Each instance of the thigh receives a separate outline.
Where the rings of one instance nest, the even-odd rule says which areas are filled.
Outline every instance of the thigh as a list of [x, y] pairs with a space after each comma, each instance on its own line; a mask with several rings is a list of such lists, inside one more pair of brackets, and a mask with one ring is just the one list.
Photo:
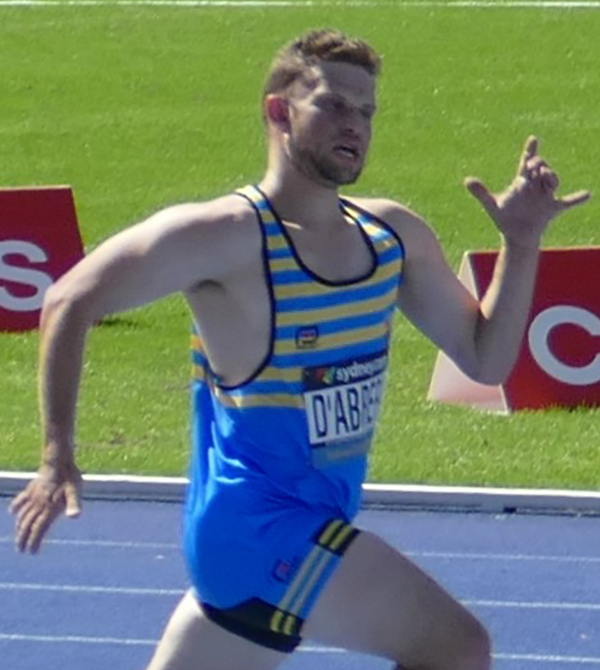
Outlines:
[[461, 667], [484, 667], [489, 648], [487, 634], [479, 622], [438, 584], [404, 556], [375, 535], [362, 531], [348, 549], [339, 567], [318, 600], [303, 629], [303, 637], [326, 644], [389, 658], [408, 668], [450, 668], [458, 664], [452, 659], [464, 659], [468, 650], [480, 654], [482, 662], [466, 663]]
[[244, 668], [244, 670], [270, 670], [275, 668], [286, 659], [289, 655], [260, 646], [243, 638], [228, 632], [205, 617], [193, 593], [189, 591], [182, 599], [171, 618], [147, 670], [232, 670], [232, 668]]

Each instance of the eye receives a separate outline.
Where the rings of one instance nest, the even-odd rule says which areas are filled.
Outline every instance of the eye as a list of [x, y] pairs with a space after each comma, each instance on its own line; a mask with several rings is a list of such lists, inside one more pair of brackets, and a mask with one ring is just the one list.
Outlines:
[[337, 115], [341, 115], [346, 112], [347, 106], [344, 101], [338, 98], [326, 97], [318, 102], [318, 106], [327, 111]]
[[345, 112], [347, 108], [346, 104], [342, 101], [338, 99], [337, 99], [332, 102], [332, 107], [335, 112], [341, 114]]
[[374, 117], [375, 113], [375, 109], [371, 107], [366, 107], [361, 109], [361, 114], [366, 120], [370, 120]]

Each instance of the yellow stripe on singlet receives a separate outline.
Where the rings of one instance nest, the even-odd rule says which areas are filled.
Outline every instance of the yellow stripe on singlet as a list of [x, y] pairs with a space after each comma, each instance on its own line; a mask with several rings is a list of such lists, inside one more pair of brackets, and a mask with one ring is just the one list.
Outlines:
[[226, 390], [215, 387], [215, 395], [221, 404], [227, 407], [237, 408], [280, 407], [301, 409], [305, 406], [302, 395], [282, 394], [268, 394], [238, 395], [228, 394]]
[[[276, 275], [274, 275], [274, 290], [277, 298], [284, 299], [298, 297], [315, 297], [328, 294], [337, 293], [341, 290], [352, 290], [355, 288], [360, 288], [360, 284], [353, 283], [338, 285], [332, 285], [322, 284], [312, 281], [301, 282], [288, 284], [277, 284]], [[379, 270], [375, 279], [371, 280], [370, 286], [376, 286], [378, 282], [383, 282], [395, 276], [399, 276], [399, 269], [396, 263], [390, 263]]]
[[283, 326], [309, 324], [314, 324], [325, 321], [329, 322], [351, 316], [358, 317], [381, 311], [389, 307], [395, 301], [398, 288], [394, 287], [381, 297], [366, 300], [358, 304], [347, 303], [336, 306], [328, 306], [316, 309], [280, 312], [277, 316], [277, 321], [279, 326]]

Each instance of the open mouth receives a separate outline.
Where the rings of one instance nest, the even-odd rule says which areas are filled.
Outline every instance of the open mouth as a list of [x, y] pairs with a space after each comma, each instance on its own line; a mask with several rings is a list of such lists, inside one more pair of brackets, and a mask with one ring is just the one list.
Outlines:
[[343, 155], [353, 160], [357, 160], [360, 155], [358, 149], [351, 146], [345, 145], [339, 145], [334, 148], [336, 153]]

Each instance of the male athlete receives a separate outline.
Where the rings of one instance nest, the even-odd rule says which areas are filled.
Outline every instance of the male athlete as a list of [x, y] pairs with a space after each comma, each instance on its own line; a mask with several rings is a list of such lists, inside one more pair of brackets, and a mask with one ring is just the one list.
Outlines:
[[396, 306], [473, 379], [493, 385], [505, 379], [516, 359], [531, 303], [541, 236], [554, 216], [588, 199], [587, 191], [557, 199], [558, 178], [537, 152], [537, 140], [528, 139], [514, 180], [505, 192], [494, 196], [479, 180], [468, 180], [467, 188], [481, 203], [502, 235], [502, 247], [492, 285], [480, 303], [464, 288], [446, 262], [434, 233], [416, 214], [390, 200], [339, 197], [338, 187], [355, 182], [365, 164], [376, 106], [375, 87], [381, 60], [368, 44], [331, 30], [312, 31], [290, 44], [275, 59], [264, 93], [264, 114], [268, 136], [268, 167], [261, 183], [211, 201], [171, 207], [113, 237], [88, 256], [47, 292], [41, 323], [41, 396], [45, 443], [39, 476], [11, 504], [17, 519], [17, 548], [35, 553], [51, 523], [64, 511], [71, 517], [80, 513], [80, 475], [74, 460], [76, 402], [87, 330], [108, 314], [137, 307], [178, 291], [185, 293], [194, 318], [194, 452], [186, 513], [185, 550], [192, 586], [176, 610], [147, 670], [266, 670], [277, 667], [303, 638], [380, 656], [410, 670], [485, 670], [490, 664], [490, 641], [480, 622], [406, 558], [377, 537], [351, 525], [360, 503], [360, 489], [380, 404], [393, 311]]

